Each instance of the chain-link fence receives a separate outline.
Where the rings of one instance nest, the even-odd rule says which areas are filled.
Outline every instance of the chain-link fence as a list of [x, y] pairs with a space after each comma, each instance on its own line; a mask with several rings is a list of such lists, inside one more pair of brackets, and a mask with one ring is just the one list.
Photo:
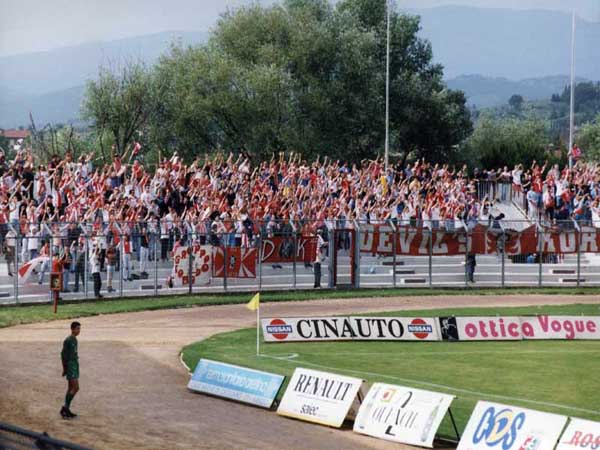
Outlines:
[[508, 222], [493, 218], [464, 220], [456, 218], [428, 221], [398, 218], [386, 221], [348, 220], [296, 221], [284, 220], [246, 225], [210, 222], [203, 224], [174, 223], [153, 227], [146, 223], [110, 224], [59, 224], [23, 227], [8, 225], [2, 239], [0, 265], [0, 301], [4, 304], [50, 302], [57, 297], [64, 300], [213, 292], [331, 288], [434, 286], [459, 287], [477, 285], [493, 287], [516, 286], [592, 286], [600, 284], [600, 230], [588, 221]]

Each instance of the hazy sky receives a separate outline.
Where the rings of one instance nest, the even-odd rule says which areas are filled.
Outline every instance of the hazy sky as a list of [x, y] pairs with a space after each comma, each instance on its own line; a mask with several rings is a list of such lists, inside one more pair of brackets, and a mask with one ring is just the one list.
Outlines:
[[[44, 0], [0, 0], [0, 56], [44, 50], [92, 41], [109, 40], [170, 30], [206, 30], [214, 24], [220, 12], [240, 4], [249, 3], [253, 0]], [[420, 8], [454, 4], [483, 7], [499, 7], [519, 9], [546, 9], [566, 11], [574, 8], [581, 17], [591, 21], [600, 21], [600, 0], [393, 0], [396, 6], [402, 8]], [[272, 3], [272, 0], [262, 0], [261, 3]]]

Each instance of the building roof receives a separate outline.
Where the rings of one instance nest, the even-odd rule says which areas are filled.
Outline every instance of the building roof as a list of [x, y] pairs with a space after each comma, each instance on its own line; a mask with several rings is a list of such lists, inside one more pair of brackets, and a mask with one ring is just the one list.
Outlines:
[[0, 130], [0, 135], [10, 139], [22, 139], [26, 138], [30, 136], [30, 134], [29, 130], [19, 130], [12, 129], [8, 130]]

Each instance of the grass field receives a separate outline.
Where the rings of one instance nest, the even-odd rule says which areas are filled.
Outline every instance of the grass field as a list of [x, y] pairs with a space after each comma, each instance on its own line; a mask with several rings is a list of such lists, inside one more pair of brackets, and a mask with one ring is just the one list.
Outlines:
[[[193, 368], [201, 357], [264, 370], [289, 376], [297, 366], [354, 376], [373, 382], [377, 381], [448, 393], [456, 396], [452, 409], [460, 431], [464, 428], [477, 400], [487, 400], [600, 421], [600, 341], [534, 341], [500, 342], [320, 342], [307, 343], [261, 344], [261, 357], [255, 356], [256, 329], [245, 329], [218, 335], [185, 348], [183, 358], [187, 365]], [[461, 309], [395, 312], [377, 315], [415, 316], [472, 315], [512, 315], [527, 314], [600, 315], [600, 305], [570, 305], [558, 306], [514, 308], [467, 308]], [[450, 420], [445, 418], [439, 433], [446, 436], [453, 436]]]
[[[227, 304], [240, 304], [249, 301], [252, 293], [233, 293], [227, 294], [182, 295], [174, 296], [78, 301], [73, 301], [59, 305], [58, 313], [54, 315], [51, 304], [31, 305], [10, 305], [0, 306], [0, 327], [20, 324], [98, 315], [130, 312]], [[370, 298], [377, 297], [475, 295], [479, 296], [496, 295], [599, 295], [599, 288], [549, 288], [457, 289], [402, 288], [400, 289], [365, 289], [343, 290], [323, 290], [268, 292], [261, 293], [261, 302], [294, 301], [336, 298]]]

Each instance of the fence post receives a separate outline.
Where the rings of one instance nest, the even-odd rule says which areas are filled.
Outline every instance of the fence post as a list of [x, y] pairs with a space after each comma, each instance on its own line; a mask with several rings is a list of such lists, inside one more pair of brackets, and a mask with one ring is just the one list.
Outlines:
[[224, 291], [227, 291], [227, 279], [228, 281], [227, 274], [228, 258], [227, 245], [224, 245], [223, 248], [224, 259], [223, 276], [223, 287]]
[[503, 242], [501, 250], [501, 287], [504, 288], [505, 286], [505, 260], [506, 238], [505, 231], [506, 230], [502, 229], [502, 242]]
[[360, 275], [361, 259], [360, 244], [361, 240], [360, 233], [361, 233], [359, 221], [354, 221], [354, 236], [352, 240], [352, 251], [354, 256], [353, 259], [354, 263], [351, 269], [354, 275], [354, 288], [359, 289], [360, 287], [361, 279]]
[[192, 285], [193, 287], [192, 278], [192, 240], [190, 234], [188, 230], [186, 230], [186, 234], [188, 246], [188, 294], [192, 294]]
[[466, 248], [465, 257], [464, 270], [465, 288], [469, 287], [468, 286], [468, 256], [471, 250], [469, 244], [470, 246], [469, 237], [469, 231], [467, 226], [465, 224], [466, 242]]
[[263, 251], [262, 232], [263, 231], [259, 229], [258, 235], [259, 253], [258, 251], [259, 257], [258, 263], [259, 283], [259, 292], [262, 291], [262, 269]]
[[577, 283], [577, 287], [580, 287], [581, 265], [581, 244], [582, 238], [580, 229], [578, 229], [577, 232]]
[[18, 282], [18, 274], [19, 264], [18, 264], [20, 252], [20, 227], [18, 227], [15, 233], [15, 253], [13, 258], [14, 262], [14, 266], [13, 277], [15, 301], [17, 305], [19, 303]]
[[[293, 289], [295, 290], [297, 286], [297, 263], [296, 263], [298, 248], [298, 238], [297, 231], [294, 226], [293, 235], [293, 285]], [[260, 255], [260, 249], [259, 251], [259, 257]]]
[[392, 258], [393, 278], [393, 287], [396, 288], [397, 286], [396, 261], [397, 245], [398, 232], [397, 227], [394, 227], [393, 234], [392, 252], [393, 252]]
[[159, 239], [157, 239], [157, 233], [155, 233], [154, 236], [154, 247], [153, 251], [154, 257], [154, 297], [158, 296], [158, 258], [157, 247], [157, 243]]
[[543, 247], [543, 229], [538, 225], [539, 238], [538, 239], [538, 256], [539, 262], [538, 267], [539, 265], [538, 282], [538, 287], [541, 288], [542, 286], [542, 281], [543, 261], [543, 257], [542, 253]]
[[428, 251], [429, 255], [428, 259], [429, 287], [431, 288], [433, 287], [432, 280], [432, 265], [433, 267], [432, 260], [432, 248], [433, 234], [432, 223], [430, 222], [429, 236]]
[[84, 267], [83, 282], [84, 298], [87, 299], [88, 297], [88, 242], [88, 236], [85, 235], [85, 230], [84, 232]]
[[124, 284], [123, 275], [124, 263], [125, 259], [124, 250], [124, 236], [122, 233], [120, 236], [120, 240], [119, 244], [120, 248], [120, 260], [119, 281], [119, 285], [120, 297], [123, 297], [123, 282]]

